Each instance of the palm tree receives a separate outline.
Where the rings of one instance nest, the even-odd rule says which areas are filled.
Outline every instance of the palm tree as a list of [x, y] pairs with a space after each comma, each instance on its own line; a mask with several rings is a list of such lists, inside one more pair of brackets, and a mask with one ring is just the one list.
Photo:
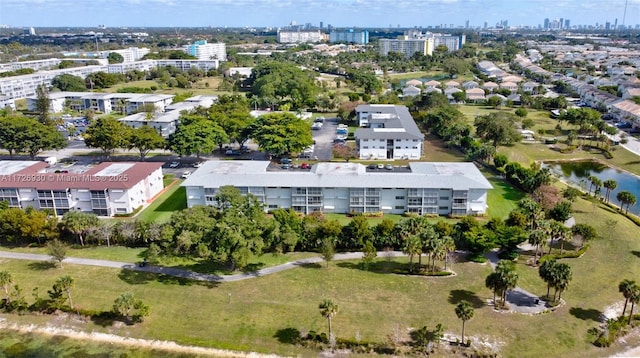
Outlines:
[[320, 314], [328, 320], [328, 336], [332, 338], [332, 318], [338, 313], [339, 309], [338, 305], [334, 304], [330, 299], [326, 299], [319, 304]]
[[442, 246], [445, 251], [444, 262], [444, 266], [445, 272], [447, 269], [447, 265], [449, 254], [456, 250], [455, 249], [455, 243], [454, 239], [450, 236], [444, 236], [442, 237], [441, 238], [442, 242]]
[[[618, 287], [620, 293], [622, 293], [625, 298], [625, 304], [623, 310], [622, 316], [624, 316], [626, 312], [627, 306], [630, 298], [633, 292], [637, 285], [635, 281], [626, 279], [622, 281], [621, 281]], [[1, 280], [0, 283], [1, 285]]]
[[499, 283], [501, 294], [502, 304], [504, 305], [506, 302], [506, 297], [508, 290], [514, 289], [516, 287], [519, 276], [515, 270], [515, 266], [512, 261], [504, 260], [500, 260], [496, 266], [495, 272], [498, 274]]
[[13, 279], [11, 275], [8, 271], [0, 271], [0, 287], [5, 291], [6, 299], [6, 303], [9, 304], [10, 302], [9, 286], [13, 283]]
[[615, 190], [617, 186], [617, 182], [615, 180], [611, 179], [603, 181], [605, 182], [602, 183], [606, 190], [605, 199], [608, 204], [609, 202], [610, 196], [610, 192], [613, 190]]
[[553, 258], [552, 260], [547, 260], [543, 262], [539, 268], [539, 275], [547, 285], [547, 298], [549, 297], [550, 291], [551, 286], [554, 279], [556, 262]]
[[617, 194], [616, 198], [621, 203], [620, 206], [621, 211], [623, 209], [625, 204], [627, 205], [626, 212], [627, 215], [630, 205], [634, 205], [636, 202], [636, 198], [631, 192], [627, 191], [622, 191]]
[[591, 190], [593, 187], [595, 183], [595, 182], [599, 180], [596, 176], [595, 176], [592, 175], [588, 177], [587, 180], [590, 184], [588, 192], [589, 196], [591, 194]]
[[565, 229], [565, 228], [564, 224], [559, 222], [555, 220], [551, 220], [549, 230], [551, 237], [549, 244], [549, 249], [548, 254], [550, 255], [551, 254], [552, 246], [554, 238], [558, 238], [559, 239]]
[[404, 243], [402, 251], [409, 256], [410, 260], [409, 267], [409, 271], [413, 273], [413, 257], [416, 255], [421, 255], [421, 245], [420, 240], [418, 236], [413, 235], [408, 237], [407, 237]]
[[594, 177], [592, 183], [594, 186], [594, 197], [598, 197], [600, 193], [600, 190], [603, 184], [603, 182], [599, 179], [600, 178]]
[[493, 299], [494, 307], [497, 307], [496, 300], [496, 293], [500, 290], [501, 286], [501, 281], [498, 273], [494, 272], [492, 272], [492, 273], [488, 275], [485, 281], [485, 286], [493, 292]]
[[73, 306], [71, 294], [71, 288], [75, 287], [75, 282], [73, 278], [70, 276], [66, 275], [61, 277], [57, 279], [55, 284], [60, 290], [64, 290], [66, 292], [69, 302], [69, 307], [73, 310]]
[[630, 301], [632, 305], [630, 311], [629, 317], [628, 324], [630, 324], [632, 319], [634, 309], [636, 304], [640, 302], [640, 286], [636, 285], [634, 285], [633, 289], [629, 298], [629, 302]]
[[470, 320], [474, 315], [474, 310], [471, 304], [467, 301], [463, 300], [464, 301], [459, 302], [455, 309], [456, 316], [462, 321], [462, 339], [461, 341], [464, 345], [464, 339], [465, 325], [466, 321]]
[[540, 247], [541, 246], [546, 242], [547, 234], [546, 230], [545, 230], [541, 228], [538, 228], [534, 230], [529, 232], [528, 242], [536, 247], [535, 250], [535, 256], [534, 254], [535, 261], [534, 261], [537, 265], [538, 259], [538, 255]]
[[555, 267], [554, 272], [555, 270], [554, 280], [553, 285], [555, 290], [554, 295], [554, 302], [556, 299], [556, 293], [558, 293], [557, 301], [560, 301], [562, 292], [567, 289], [570, 282], [572, 278], [572, 273], [571, 268], [568, 264], [564, 263], [558, 263]]

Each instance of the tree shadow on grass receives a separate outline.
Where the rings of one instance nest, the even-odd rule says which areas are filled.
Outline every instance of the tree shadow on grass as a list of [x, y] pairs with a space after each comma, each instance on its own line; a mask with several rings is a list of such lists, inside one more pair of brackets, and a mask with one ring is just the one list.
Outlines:
[[299, 267], [309, 269], [313, 269], [326, 268], [326, 263], [323, 264], [319, 263], [303, 263], [296, 266]]
[[449, 295], [448, 302], [455, 305], [463, 301], [467, 301], [472, 304], [473, 308], [480, 308], [484, 306], [485, 302], [473, 292], [468, 290], [463, 290], [457, 289], [459, 290], [451, 290]]
[[600, 322], [603, 315], [601, 311], [591, 308], [592, 309], [584, 309], [580, 307], [571, 307], [568, 312], [575, 317], [584, 320], [591, 320], [596, 322]]
[[214, 288], [218, 286], [220, 282], [203, 281], [163, 274], [158, 274], [150, 272], [137, 271], [125, 269], [122, 269], [118, 277], [123, 281], [129, 284], [136, 285], [146, 284], [150, 282], [155, 281], [165, 284], [185, 286], [200, 285], [209, 288]]
[[32, 270], [37, 271], [44, 271], [54, 269], [57, 267], [56, 263], [51, 261], [38, 261], [34, 262], [30, 262], [27, 266]]
[[630, 252], [632, 253], [632, 254], [637, 257], [640, 258], [640, 251], [634, 250]]
[[276, 332], [274, 336], [280, 343], [287, 344], [295, 344], [299, 341], [301, 332], [297, 329], [290, 327], [286, 327], [288, 328], [281, 329]]

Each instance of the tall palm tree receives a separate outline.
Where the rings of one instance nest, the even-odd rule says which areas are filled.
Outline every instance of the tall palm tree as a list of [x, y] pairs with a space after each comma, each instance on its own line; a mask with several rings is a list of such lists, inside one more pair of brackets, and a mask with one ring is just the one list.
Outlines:
[[595, 182], [598, 181], [598, 178], [595, 176], [592, 175], [588, 177], [587, 180], [590, 184], [588, 192], [589, 196], [591, 194], [591, 190], [593, 187]]
[[632, 305], [630, 311], [629, 317], [628, 324], [630, 324], [633, 316], [633, 312], [636, 304], [640, 302], [640, 286], [636, 285], [634, 285], [634, 287], [629, 298], [629, 302], [630, 301]]
[[617, 200], [621, 203], [620, 206], [621, 211], [623, 209], [625, 204], [626, 204], [626, 214], [628, 214], [628, 212], [630, 205], [634, 205], [636, 202], [636, 198], [631, 192], [627, 191], [620, 191], [616, 196]]
[[338, 313], [339, 309], [338, 305], [334, 304], [330, 299], [326, 299], [319, 304], [320, 314], [328, 320], [328, 336], [332, 338], [332, 318]]
[[413, 235], [406, 238], [403, 247], [402, 251], [409, 256], [410, 260], [409, 267], [409, 271], [413, 273], [413, 257], [416, 255], [421, 255], [421, 245], [420, 240], [418, 236]]
[[494, 307], [497, 307], [496, 300], [496, 296], [497, 292], [501, 289], [501, 282], [499, 274], [495, 272], [490, 273], [485, 280], [485, 286], [493, 292], [493, 299]]
[[498, 274], [499, 284], [500, 287], [502, 304], [504, 305], [506, 302], [506, 296], [508, 291], [516, 287], [519, 276], [515, 270], [515, 266], [512, 261], [504, 260], [500, 260], [496, 266], [495, 272]]
[[572, 278], [572, 273], [571, 268], [568, 264], [564, 263], [558, 263], [555, 267], [555, 272], [553, 285], [555, 290], [554, 295], [554, 302], [556, 299], [556, 292], [558, 295], [557, 300], [560, 300], [562, 292], [567, 289], [570, 282]]
[[529, 232], [528, 243], [535, 246], [535, 250], [534, 261], [537, 265], [538, 259], [538, 255], [540, 247], [546, 242], [547, 234], [546, 229], [538, 228]]
[[553, 260], [547, 260], [542, 263], [539, 268], [539, 275], [547, 285], [547, 292], [546, 296], [549, 297], [551, 287], [553, 282], [553, 277], [555, 272], [556, 261], [552, 259]]
[[454, 239], [450, 236], [445, 236], [441, 237], [443, 249], [445, 250], [444, 262], [444, 266], [445, 272], [447, 269], [447, 265], [449, 254], [453, 252], [456, 248]]
[[549, 249], [548, 254], [550, 255], [551, 254], [552, 246], [554, 239], [560, 237], [565, 229], [565, 228], [564, 224], [560, 222], [555, 220], [551, 220], [549, 230], [551, 237], [549, 244]]
[[610, 193], [611, 191], [616, 189], [617, 185], [617, 183], [615, 180], [611, 179], [603, 181], [605, 182], [602, 183], [606, 190], [605, 199], [608, 204], [610, 200]]
[[474, 317], [474, 310], [471, 304], [467, 301], [463, 300], [464, 301], [459, 302], [455, 309], [456, 316], [462, 321], [462, 338], [461, 342], [464, 344], [465, 322], [469, 320]]
[[[635, 281], [627, 279], [626, 279], [622, 281], [621, 281], [618, 287], [620, 293], [622, 293], [625, 298], [625, 302], [622, 315], [623, 316], [625, 315], [628, 303], [633, 291], [637, 285]], [[1, 285], [1, 281], [0, 279], [0, 283]]]
[[6, 299], [6, 304], [10, 303], [10, 299], [9, 288], [12, 283], [13, 283], [13, 279], [11, 275], [8, 271], [0, 271], [0, 287], [5, 291]]
[[73, 278], [70, 276], [66, 275], [61, 277], [57, 279], [55, 285], [62, 290], [66, 292], [69, 302], [69, 306], [72, 310], [73, 308], [73, 304], [71, 294], [71, 289], [75, 286], [75, 282]]

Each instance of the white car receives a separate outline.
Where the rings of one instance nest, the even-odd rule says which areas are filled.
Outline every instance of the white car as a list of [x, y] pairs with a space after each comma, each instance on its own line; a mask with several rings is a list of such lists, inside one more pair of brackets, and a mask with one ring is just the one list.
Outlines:
[[199, 168], [204, 164], [201, 162], [195, 162], [193, 165], [194, 168]]
[[190, 171], [186, 171], [182, 174], [181, 178], [185, 179], [189, 177], [191, 174], [191, 172]]
[[169, 165], [170, 168], [176, 168], [181, 164], [178, 162], [171, 162]]

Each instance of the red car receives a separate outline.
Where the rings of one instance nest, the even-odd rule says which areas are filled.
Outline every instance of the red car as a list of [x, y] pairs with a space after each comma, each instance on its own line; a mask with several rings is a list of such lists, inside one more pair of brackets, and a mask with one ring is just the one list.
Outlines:
[[310, 165], [307, 163], [302, 163], [300, 166], [301, 169], [311, 169], [311, 165]]

